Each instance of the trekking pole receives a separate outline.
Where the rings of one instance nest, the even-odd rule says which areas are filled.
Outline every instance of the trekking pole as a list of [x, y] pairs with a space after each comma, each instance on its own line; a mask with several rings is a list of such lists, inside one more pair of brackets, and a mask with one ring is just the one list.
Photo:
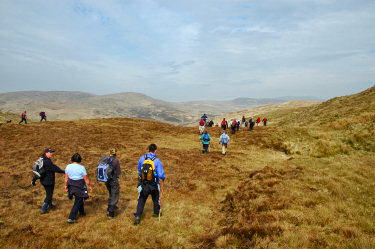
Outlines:
[[160, 200], [160, 204], [159, 217], [158, 216], [159, 220], [159, 224], [160, 222], [160, 220], [162, 208], [162, 199], [163, 193], [164, 181], [162, 181], [161, 188]]

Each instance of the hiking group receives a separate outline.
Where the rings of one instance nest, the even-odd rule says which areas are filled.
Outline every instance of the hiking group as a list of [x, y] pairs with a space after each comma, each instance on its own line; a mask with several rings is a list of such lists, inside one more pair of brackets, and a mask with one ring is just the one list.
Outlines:
[[[88, 199], [92, 189], [86, 169], [81, 163], [83, 159], [79, 153], [75, 153], [71, 158], [71, 163], [67, 165], [64, 171], [53, 163], [51, 159], [55, 150], [50, 148], [46, 148], [41, 156], [35, 163], [33, 167], [33, 174], [32, 185], [35, 186], [38, 179], [45, 190], [45, 197], [44, 202], [41, 208], [41, 214], [45, 214], [56, 207], [52, 203], [55, 184], [55, 173], [65, 174], [65, 190], [68, 194], [70, 200], [74, 199], [74, 203], [69, 215], [67, 223], [76, 223], [77, 216], [85, 216], [84, 201]], [[164, 181], [165, 179], [163, 166], [156, 154], [157, 148], [156, 144], [150, 144], [148, 148], [148, 152], [140, 157], [138, 164], [138, 203], [134, 214], [135, 218], [134, 225], [140, 224], [141, 218], [146, 201], [150, 194], [153, 200], [154, 212], [153, 217], [159, 217], [160, 222], [161, 208], [161, 201], [163, 190]], [[119, 151], [115, 146], [109, 149], [109, 154], [100, 158], [97, 168], [97, 182], [104, 182], [109, 194], [108, 199], [107, 216], [110, 218], [115, 218], [115, 212], [119, 198], [120, 188], [118, 180], [121, 174], [120, 162], [116, 157]]]
[[[231, 129], [231, 134], [234, 134], [239, 131], [242, 123], [245, 128], [249, 126], [249, 131], [253, 131], [256, 122], [259, 127], [260, 120], [259, 116], [256, 121], [251, 115], [248, 122], [243, 114], [242, 119], [231, 119], [228, 126], [228, 122], [224, 117], [220, 124], [221, 129], [222, 133], [219, 139], [219, 143], [222, 145], [222, 155], [226, 155], [229, 142], [230, 138], [226, 131], [229, 126]], [[203, 150], [202, 148], [202, 153], [206, 154], [209, 152], [211, 137], [205, 127], [212, 127], [213, 121], [210, 121], [211, 125], [206, 125], [207, 114], [204, 114], [201, 118], [199, 125], [199, 131], [201, 135], [200, 139], [202, 142]], [[262, 121], [265, 127], [267, 123], [267, 119], [265, 116]]]
[[[20, 124], [24, 122], [25, 122], [26, 125], [27, 123], [27, 112], [26, 110], [22, 112], [20, 116], [21, 117], [21, 121], [18, 123]], [[44, 121], [42, 120], [47, 121], [46, 117], [47, 118], [45, 111], [41, 111], [39, 114], [39, 115], [41, 118], [40, 122]], [[9, 123], [12, 121], [7, 122]]]

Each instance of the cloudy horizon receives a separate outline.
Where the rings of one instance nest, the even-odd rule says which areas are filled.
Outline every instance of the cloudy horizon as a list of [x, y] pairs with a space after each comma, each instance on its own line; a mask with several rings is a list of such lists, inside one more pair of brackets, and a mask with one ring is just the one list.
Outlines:
[[107, 94], [123, 92], [140, 92], [157, 99], [176, 101], [233, 99], [238, 97], [271, 98], [286, 96], [312, 96], [324, 99], [361, 92], [375, 84], [375, 2], [368, 0], [321, 0], [209, 1], [168, 1], [136, 0], [84, 1], [75, 0], [59, 1], [22, 1], [0, 0], [0, 92], [7, 92], [33, 90], [40, 91], [79, 91], [97, 94]]

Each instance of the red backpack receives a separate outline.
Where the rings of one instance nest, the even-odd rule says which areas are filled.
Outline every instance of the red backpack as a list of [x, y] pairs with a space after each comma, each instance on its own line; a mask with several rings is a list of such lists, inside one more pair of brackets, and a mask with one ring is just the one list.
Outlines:
[[226, 126], [226, 121], [224, 119], [222, 122], [222, 126]]
[[204, 124], [203, 118], [202, 120], [201, 118], [200, 125], [201, 126], [205, 125]]

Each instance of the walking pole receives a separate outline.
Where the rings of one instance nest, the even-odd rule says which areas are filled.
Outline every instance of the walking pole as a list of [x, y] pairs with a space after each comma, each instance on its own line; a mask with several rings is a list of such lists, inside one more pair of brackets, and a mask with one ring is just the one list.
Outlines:
[[164, 181], [162, 181], [161, 188], [160, 200], [160, 204], [159, 217], [158, 216], [159, 220], [159, 224], [160, 222], [160, 220], [162, 208], [162, 199], [163, 193]]

